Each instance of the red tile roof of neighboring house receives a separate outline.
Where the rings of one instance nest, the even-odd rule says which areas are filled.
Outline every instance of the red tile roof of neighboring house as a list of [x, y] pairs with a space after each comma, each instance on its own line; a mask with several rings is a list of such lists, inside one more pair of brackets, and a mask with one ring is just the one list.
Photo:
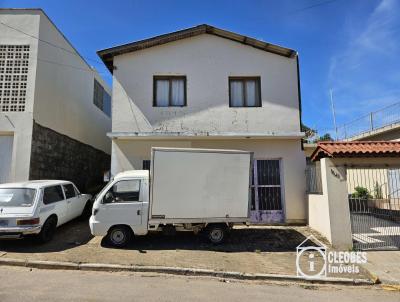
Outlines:
[[342, 157], [370, 157], [374, 156], [381, 157], [400, 157], [400, 141], [363, 141], [341, 142], [336, 142], [329, 141], [325, 142], [318, 142], [317, 147], [311, 156], [311, 159], [315, 161], [326, 157], [331, 157], [335, 158]]

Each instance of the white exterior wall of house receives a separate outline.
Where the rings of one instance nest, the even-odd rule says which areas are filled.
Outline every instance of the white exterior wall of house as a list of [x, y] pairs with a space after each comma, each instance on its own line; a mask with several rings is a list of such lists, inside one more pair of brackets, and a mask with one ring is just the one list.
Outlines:
[[[35, 122], [45, 127], [109, 154], [111, 153], [111, 141], [105, 134], [111, 130], [111, 119], [93, 104], [94, 77], [100, 82], [106, 91], [110, 94], [110, 90], [95, 71], [91, 70], [89, 65], [80, 57], [40, 41], [36, 37], [76, 53], [71, 45], [42, 11], [38, 9], [0, 9], [0, 20], [16, 30], [0, 24], [0, 45], [30, 45], [29, 55], [28, 78], [26, 93], [26, 103], [24, 112], [3, 112], [0, 107], [0, 150], [6, 150], [12, 136], [12, 147], [11, 162], [9, 166], [3, 164], [0, 169], [0, 182], [9, 181], [23, 181], [29, 179], [31, 160], [33, 126]], [[63, 66], [63, 64], [76, 67]], [[10, 172], [4, 172], [7, 168]]]
[[[283, 57], [226, 39], [207, 34], [177, 41], [135, 52], [114, 57], [113, 98], [113, 132], [128, 131], [200, 132], [225, 132], [246, 133], [257, 132], [294, 133], [299, 134], [299, 108], [297, 84], [297, 70], [296, 59]], [[153, 75], [187, 75], [187, 107], [177, 108], [161, 108], [153, 107]], [[261, 76], [261, 86], [262, 107], [252, 108], [229, 108], [229, 89], [228, 80], [229, 76]], [[140, 111], [145, 118], [141, 117]]]
[[[149, 160], [151, 147], [169, 147], [235, 149], [254, 151], [256, 159], [279, 159], [281, 164], [282, 198], [285, 223], [306, 222], [305, 183], [305, 157], [301, 147], [301, 141], [297, 69], [296, 58], [289, 58], [277, 55], [210, 34], [204, 34], [197, 36], [114, 57], [113, 85], [112, 130], [113, 141], [112, 148], [111, 170], [112, 174], [131, 169], [142, 169], [143, 160]], [[187, 82], [187, 107], [153, 107], [153, 75], [185, 75]], [[262, 107], [250, 108], [237, 108], [229, 107], [229, 76], [259, 76], [261, 80], [261, 91]]]
[[305, 160], [298, 140], [288, 139], [277, 140], [275, 139], [231, 139], [227, 138], [209, 139], [188, 139], [175, 140], [171, 139], [165, 140], [141, 140], [119, 139], [113, 141], [112, 154], [112, 171], [117, 172], [135, 169], [142, 169], [143, 160], [150, 160], [151, 147], [169, 147], [192, 148], [222, 149], [245, 150], [254, 152], [254, 159], [277, 159], [281, 160], [281, 166], [283, 198], [283, 206], [286, 219], [288, 223], [304, 222], [306, 216], [305, 197], [305, 180], [304, 178]]
[[[44, 126], [110, 154], [111, 150], [110, 140], [105, 134], [111, 130], [111, 118], [93, 104], [94, 77], [110, 95], [111, 91], [98, 74], [77, 54], [75, 50], [45, 15], [40, 13], [40, 38], [65, 49], [73, 53], [56, 48], [46, 43], [39, 43], [34, 110], [34, 120]], [[57, 64], [50, 63], [45, 61], [57, 62]]]
[[[2, 172], [0, 178], [13, 181], [26, 180], [29, 176], [29, 168], [32, 138], [34, 97], [37, 62], [35, 59], [38, 49], [38, 40], [0, 24], [0, 45], [30, 45], [30, 56], [29, 60], [25, 110], [24, 112], [2, 112], [0, 109], [0, 143], [3, 147], [2, 150], [8, 149], [7, 153], [11, 151], [11, 154], [2, 154], [7, 159], [11, 158], [11, 162], [7, 165], [4, 161], [2, 165]], [[0, 21], [13, 27], [22, 29], [30, 35], [35, 36], [39, 35], [40, 16], [15, 10], [0, 10]], [[5, 146], [12, 142], [12, 149]], [[7, 174], [6, 170], [9, 170]]]

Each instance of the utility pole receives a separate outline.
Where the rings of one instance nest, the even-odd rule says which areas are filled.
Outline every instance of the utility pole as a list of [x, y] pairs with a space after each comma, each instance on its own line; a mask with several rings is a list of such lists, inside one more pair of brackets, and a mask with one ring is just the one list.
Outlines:
[[338, 140], [338, 131], [337, 127], [336, 118], [335, 109], [333, 99], [333, 92], [331, 88], [330, 90], [330, 94], [331, 108], [333, 117], [334, 129], [335, 129], [336, 141]]

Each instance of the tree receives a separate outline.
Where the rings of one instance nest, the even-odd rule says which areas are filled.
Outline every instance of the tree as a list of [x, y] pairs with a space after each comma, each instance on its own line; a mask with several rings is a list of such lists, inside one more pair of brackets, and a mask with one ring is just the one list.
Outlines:
[[306, 133], [305, 134], [306, 138], [308, 139], [316, 135], [317, 131], [316, 130], [309, 127], [302, 123], [301, 126], [301, 131]]
[[301, 131], [304, 132], [305, 132], [306, 140], [309, 142], [318, 143], [316, 142], [323, 141], [333, 141], [333, 139], [329, 133], [325, 133], [324, 135], [320, 136], [318, 136], [318, 131], [309, 127], [302, 123], [301, 126]]
[[326, 133], [320, 137], [318, 141], [331, 141], [333, 140], [330, 134], [328, 133]]

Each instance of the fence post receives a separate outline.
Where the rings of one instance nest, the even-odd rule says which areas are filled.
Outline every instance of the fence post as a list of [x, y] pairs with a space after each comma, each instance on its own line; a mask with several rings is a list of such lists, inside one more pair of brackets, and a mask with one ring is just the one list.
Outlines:
[[373, 112], [371, 112], [370, 115], [370, 127], [372, 131], [374, 129], [373, 118]]
[[346, 250], [352, 247], [352, 235], [350, 217], [350, 213], [347, 190], [346, 168], [335, 165], [334, 159], [324, 158], [321, 161], [321, 170], [324, 196], [326, 194], [329, 212], [329, 218], [330, 236], [333, 247]]

